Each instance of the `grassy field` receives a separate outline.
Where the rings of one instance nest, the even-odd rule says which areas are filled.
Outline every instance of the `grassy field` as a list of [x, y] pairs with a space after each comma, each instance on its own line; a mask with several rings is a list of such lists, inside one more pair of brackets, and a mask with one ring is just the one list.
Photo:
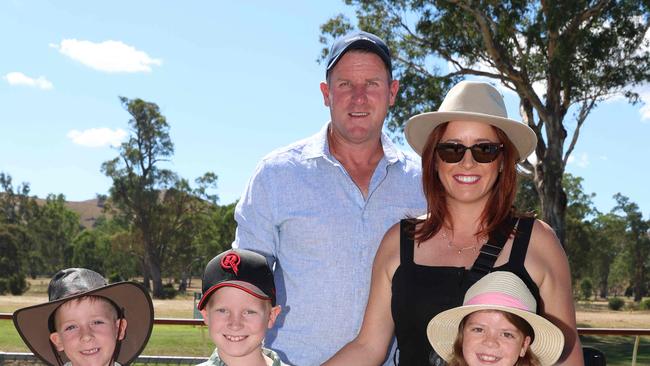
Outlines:
[[[209, 356], [213, 347], [205, 326], [189, 326], [155, 325], [150, 341], [142, 354], [147, 355], [192, 356]], [[619, 328], [650, 328], [650, 311], [609, 311], [605, 301], [587, 302], [577, 303], [578, 327]], [[630, 365], [635, 337], [607, 336], [581, 336], [583, 345], [593, 346], [604, 352], [607, 358], [607, 365], [617, 366]], [[191, 286], [188, 294], [172, 300], [154, 300], [155, 318], [193, 318], [194, 309], [193, 293], [201, 290]], [[10, 313], [19, 308], [47, 301], [46, 290], [48, 279], [38, 279], [31, 282], [30, 291], [22, 296], [0, 296], [0, 313]], [[10, 320], [0, 320], [0, 352], [30, 352], [23, 343]], [[637, 356], [637, 365], [650, 365], [650, 337], [642, 337]], [[194, 280], [191, 285], [200, 286], [200, 280]]]

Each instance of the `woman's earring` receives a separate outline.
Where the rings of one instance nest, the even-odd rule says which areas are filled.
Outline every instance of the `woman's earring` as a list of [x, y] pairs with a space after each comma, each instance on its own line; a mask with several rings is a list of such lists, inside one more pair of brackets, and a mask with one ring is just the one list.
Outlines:
[[503, 170], [503, 164], [501, 164], [498, 171], [500, 174]]

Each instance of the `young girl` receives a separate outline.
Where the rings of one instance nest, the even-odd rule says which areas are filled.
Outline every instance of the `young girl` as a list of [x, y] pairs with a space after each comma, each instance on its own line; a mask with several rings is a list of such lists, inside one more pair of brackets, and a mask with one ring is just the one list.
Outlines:
[[476, 366], [480, 365], [503, 366], [543, 366], [552, 365], [558, 360], [564, 345], [564, 338], [562, 332], [548, 320], [536, 314], [537, 306], [535, 299], [523, 281], [512, 272], [498, 271], [487, 275], [474, 284], [467, 292], [462, 306], [439, 313], [428, 323], [427, 336], [434, 350], [452, 366]]

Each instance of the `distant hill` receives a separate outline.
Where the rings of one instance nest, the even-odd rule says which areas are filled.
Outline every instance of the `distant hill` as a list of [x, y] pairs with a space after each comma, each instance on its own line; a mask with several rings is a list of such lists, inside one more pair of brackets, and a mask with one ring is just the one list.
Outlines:
[[[83, 201], [66, 201], [65, 206], [69, 209], [79, 214], [80, 218], [80, 223], [86, 228], [92, 228], [96, 220], [102, 215], [103, 203], [98, 200], [97, 198]], [[37, 198], [37, 202], [40, 204], [44, 204], [45, 200], [43, 199]]]

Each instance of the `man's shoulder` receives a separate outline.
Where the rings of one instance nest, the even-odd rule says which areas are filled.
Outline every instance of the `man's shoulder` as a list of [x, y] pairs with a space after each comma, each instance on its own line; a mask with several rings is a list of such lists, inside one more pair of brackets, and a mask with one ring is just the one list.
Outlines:
[[410, 176], [416, 177], [420, 177], [422, 169], [420, 156], [411, 151], [400, 151], [402, 157], [401, 157], [399, 166], [405, 175]]
[[263, 157], [260, 162], [260, 165], [269, 167], [278, 166], [293, 166], [307, 158], [322, 154], [322, 142], [318, 133], [316, 134], [294, 142], [279, 148], [275, 149]]

